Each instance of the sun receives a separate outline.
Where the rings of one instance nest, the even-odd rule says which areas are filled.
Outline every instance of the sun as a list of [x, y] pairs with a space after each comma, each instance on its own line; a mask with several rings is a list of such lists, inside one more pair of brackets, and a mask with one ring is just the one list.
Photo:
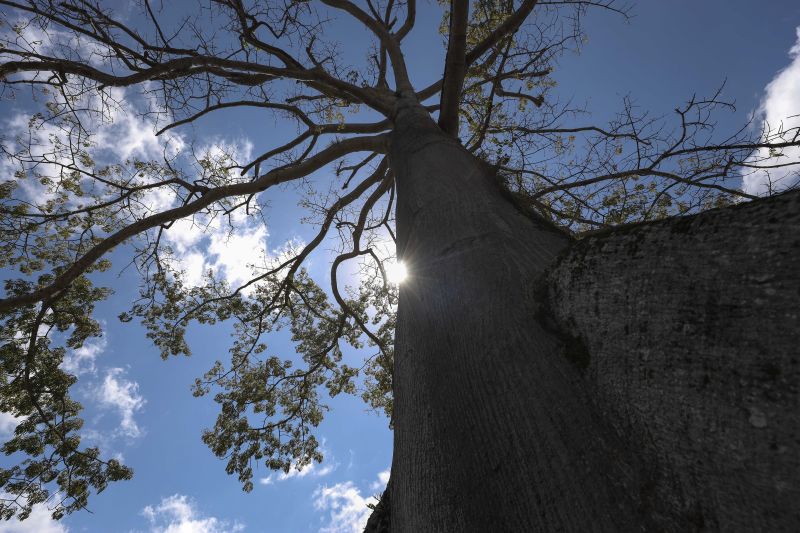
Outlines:
[[388, 262], [385, 267], [388, 280], [390, 282], [397, 285], [401, 284], [408, 276], [407, 269], [403, 262]]

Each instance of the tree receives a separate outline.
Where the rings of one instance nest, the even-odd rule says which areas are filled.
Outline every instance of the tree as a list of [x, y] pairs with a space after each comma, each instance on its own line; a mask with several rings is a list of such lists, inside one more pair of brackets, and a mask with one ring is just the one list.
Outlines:
[[[141, 297], [121, 319], [140, 319], [164, 357], [190, 353], [184, 334], [190, 322], [236, 324], [230, 363], [218, 363], [196, 382], [197, 396], [215, 391], [221, 414], [203, 439], [249, 491], [254, 460], [284, 470], [322, 458], [312, 431], [324, 414], [320, 393], [353, 393], [363, 375], [365, 401], [388, 414], [396, 431], [391, 481], [367, 528], [397, 531], [482, 531], [791, 530], [797, 526], [797, 365], [791, 353], [799, 330], [790, 295], [797, 291], [797, 192], [762, 200], [736, 187], [743, 173], [758, 173], [777, 191], [797, 185], [797, 159], [782, 152], [800, 145], [799, 129], [748, 130], [717, 139], [713, 114], [727, 105], [719, 94], [678, 107], [673, 128], [625, 103], [619, 117], [604, 127], [575, 122], [575, 110], [549, 99], [552, 70], [559, 53], [581, 44], [580, 17], [589, 7], [627, 14], [610, 2], [446, 2], [442, 27], [447, 51], [440, 81], [415, 88], [400, 45], [415, 26], [415, 2], [328, 0], [273, 3], [217, 0], [188, 16], [164, 11], [144, 0], [139, 17], [128, 23], [95, 1], [0, 1], [12, 23], [3, 43], [0, 73], [7, 96], [27, 87], [46, 104], [30, 121], [30, 134], [3, 145], [17, 172], [2, 184], [2, 266], [19, 271], [5, 283], [0, 410], [25, 418], [3, 450], [24, 458], [1, 474], [4, 517], [27, 513], [55, 489], [62, 498], [55, 517], [86, 507], [90, 493], [133, 474], [129, 468], [80, 443], [80, 405], [68, 396], [75, 377], [62, 368], [65, 347], [77, 348], [100, 329], [91, 311], [109, 290], [93, 286], [91, 272], [110, 268], [108, 253], [125, 243], [142, 278]], [[246, 162], [232, 153], [166, 149], [160, 161], [103, 161], [94, 130], [124, 100], [120, 88], [139, 88], [165, 123], [160, 134], [232, 107], [255, 107], [296, 122], [298, 136]], [[245, 224], [259, 213], [264, 191], [292, 181], [309, 187], [305, 205], [320, 228], [316, 238], [254, 267], [252, 279], [233, 287], [210, 271], [199, 282], [188, 280], [170, 243], [170, 228], [186, 220], [200, 226]], [[373, 43], [365, 62], [339, 56], [327, 22], [334, 14], [358, 21]], [[302, 266], [334, 227], [343, 246], [330, 267], [333, 304]], [[291, 329], [303, 366], [265, 355], [262, 336], [279, 327]], [[366, 343], [378, 350], [360, 369], [341, 364], [341, 343]], [[400, 291], [387, 281], [388, 241], [411, 275]], [[763, 305], [764, 336], [745, 335], [740, 318], [750, 305]], [[351, 259], [361, 261], [358, 292], [340, 289], [339, 267]], [[314, 191], [310, 175], [336, 164], [329, 190]]]

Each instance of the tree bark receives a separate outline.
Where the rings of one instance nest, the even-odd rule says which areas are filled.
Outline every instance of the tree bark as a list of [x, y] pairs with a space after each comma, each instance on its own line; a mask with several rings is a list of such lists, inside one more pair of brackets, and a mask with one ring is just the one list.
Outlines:
[[585, 239], [571, 248], [546, 278], [551, 315], [584, 351], [585, 379], [604, 416], [626, 440], [635, 444], [651, 469], [652, 489], [659, 497], [690, 510], [696, 527], [711, 531], [800, 532], [800, 344], [800, 191], [697, 215], [625, 228]]
[[[637, 405], [628, 371], [615, 390], [601, 391], [609, 385], [596, 375], [606, 371], [595, 351], [602, 347], [616, 356], [615, 346], [593, 322], [581, 321], [587, 296], [596, 298], [597, 291], [573, 284], [569, 276], [576, 261], [588, 261], [591, 253], [572, 259], [590, 240], [577, 244], [557, 229], [520, 211], [502, 192], [490, 170], [436, 126], [425, 110], [411, 101], [397, 111], [389, 155], [398, 187], [397, 220], [398, 255], [405, 263], [409, 274], [401, 289], [397, 321], [394, 370], [394, 451], [390, 489], [384, 495], [382, 527], [394, 532], [696, 531], [729, 524], [706, 512], [711, 498], [702, 496], [702, 478], [687, 472], [697, 490], [686, 489], [682, 469], [687, 461], [670, 463], [661, 456], [670, 455], [675, 432], [686, 431], [680, 423], [705, 406], [693, 402], [691, 410], [662, 417], [664, 423], [652, 430], [629, 412]], [[647, 278], [646, 271], [621, 269], [619, 253], [596, 252], [592, 257], [615, 265], [618, 280]], [[642, 401], [655, 410], [681, 410], [679, 403], [658, 404], [659, 391], [648, 391]], [[797, 450], [797, 431], [777, 443], [783, 454]], [[650, 435], [671, 437], [665, 444], [645, 449]], [[772, 422], [773, 411], [755, 405], [756, 426], [760, 424], [759, 411]], [[615, 279], [611, 268], [604, 280], [610, 301]], [[637, 294], [657, 310], [659, 300], [644, 292]], [[798, 485], [790, 480], [777, 484], [791, 495]], [[614, 321], [617, 310], [609, 306], [605, 324]], [[651, 343], [669, 345], [674, 340], [663, 335]], [[759, 520], [736, 519], [733, 524], [760, 524]], [[586, 287], [593, 283], [591, 268], [586, 267]], [[704, 458], [713, 463], [710, 445]], [[562, 292], [575, 295], [561, 303]], [[632, 325], [640, 318], [626, 315]]]
[[524, 216], [503, 195], [485, 166], [439, 129], [418, 105], [407, 105], [396, 114], [390, 156], [398, 187], [397, 222], [398, 252], [410, 275], [400, 291], [394, 365], [394, 455], [392, 467], [391, 528], [393, 532], [454, 531], [637, 531], [647, 521], [632, 494], [642, 483], [635, 457], [593, 412], [589, 398], [584, 394], [579, 372], [561, 355], [562, 342], [535, 321], [534, 283], [570, 241], [557, 229]]

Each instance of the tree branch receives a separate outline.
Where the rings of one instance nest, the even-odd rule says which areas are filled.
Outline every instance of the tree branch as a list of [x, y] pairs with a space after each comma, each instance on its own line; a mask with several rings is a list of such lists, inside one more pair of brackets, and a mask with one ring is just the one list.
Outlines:
[[455, 137], [458, 137], [460, 98], [466, 72], [466, 38], [468, 22], [469, 8], [469, 0], [451, 0], [450, 22], [447, 53], [445, 61], [444, 72], [440, 102], [440, 107], [438, 124], [443, 131]]
[[259, 193], [272, 186], [305, 176], [347, 154], [360, 151], [371, 151], [386, 152], [388, 136], [384, 134], [371, 137], [358, 137], [347, 139], [334, 143], [318, 153], [294, 165], [274, 169], [251, 182], [233, 184], [210, 189], [199, 198], [182, 206], [166, 210], [144, 218], [131, 224], [107, 237], [97, 244], [75, 261], [49, 284], [29, 293], [0, 300], [0, 312], [52, 297], [64, 290], [78, 277], [106, 253], [126, 240], [147, 230], [191, 215], [219, 200], [229, 197]]

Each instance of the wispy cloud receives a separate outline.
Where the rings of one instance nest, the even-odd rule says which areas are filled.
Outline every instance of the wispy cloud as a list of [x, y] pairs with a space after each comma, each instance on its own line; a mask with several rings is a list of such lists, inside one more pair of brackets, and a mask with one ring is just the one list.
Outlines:
[[259, 482], [264, 485], [269, 485], [295, 478], [307, 478], [305, 477], [316, 478], [323, 477], [331, 473], [338, 467], [338, 463], [331, 463], [321, 466], [317, 463], [313, 462], [301, 468], [293, 467], [287, 472], [273, 473], [266, 477], [259, 479]]
[[[365, 497], [352, 481], [347, 481], [331, 486], [320, 486], [314, 493], [314, 508], [327, 514], [324, 525], [319, 529], [319, 533], [361, 533], [372, 511], [367, 505], [376, 501], [372, 494]], [[370, 485], [370, 489], [376, 494], [382, 492], [388, 482], [389, 470], [378, 473], [378, 480]]]
[[195, 503], [185, 495], [177, 494], [162, 499], [158, 505], [145, 507], [142, 512], [150, 523], [150, 533], [235, 533], [244, 530], [244, 525], [238, 522], [231, 522], [211, 516], [204, 516], [197, 508]]
[[107, 346], [107, 339], [105, 335], [97, 338], [87, 340], [82, 347], [72, 350], [68, 350], [60, 366], [66, 372], [78, 376], [89, 373], [92, 374], [96, 373], [95, 361], [100, 354], [104, 351]]
[[[796, 28], [797, 40], [789, 52], [791, 63], [776, 75], [766, 87], [760, 106], [756, 113], [756, 117], [765, 130], [787, 130], [800, 127], [800, 54], [800, 27]], [[780, 167], [746, 172], [743, 177], [743, 189], [750, 194], [765, 194], [771, 191], [778, 191], [797, 184], [800, 174], [797, 167], [785, 166]], [[789, 162], [800, 160], [800, 146], [781, 149], [783, 156], [772, 160], [771, 164], [784, 165]], [[751, 162], [762, 160], [770, 155], [767, 149], [760, 149], [751, 156]]]
[[107, 372], [103, 382], [96, 394], [96, 399], [100, 407], [117, 411], [121, 419], [120, 424], [115, 433], [133, 440], [143, 434], [133, 415], [144, 407], [146, 400], [139, 394], [137, 382], [124, 379], [124, 368], [111, 368]]

